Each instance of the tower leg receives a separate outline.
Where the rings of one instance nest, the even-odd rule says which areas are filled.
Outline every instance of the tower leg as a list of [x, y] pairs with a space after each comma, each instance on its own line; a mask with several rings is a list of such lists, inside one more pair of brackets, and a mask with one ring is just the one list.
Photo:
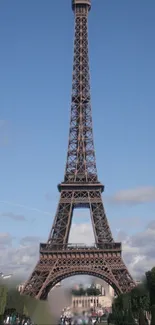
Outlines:
[[95, 192], [90, 192], [89, 196], [90, 204], [90, 210], [92, 222], [94, 225], [95, 231], [97, 238], [97, 243], [96, 243], [99, 247], [106, 242], [113, 242], [113, 239], [111, 231], [109, 225], [108, 220], [106, 216], [102, 200], [101, 193], [100, 191], [93, 191]]
[[68, 243], [69, 232], [70, 230], [72, 218], [73, 210], [73, 193], [67, 192], [68, 191], [63, 191], [61, 194], [60, 199], [57, 210], [52, 228], [49, 236], [48, 243], [52, 244], [51, 245], [51, 247], [56, 244], [56, 245], [60, 245], [60, 246]]

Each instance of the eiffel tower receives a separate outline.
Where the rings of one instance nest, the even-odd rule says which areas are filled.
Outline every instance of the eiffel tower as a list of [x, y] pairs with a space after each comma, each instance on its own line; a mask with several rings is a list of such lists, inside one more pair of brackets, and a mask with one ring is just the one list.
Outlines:
[[[42, 300], [46, 299], [50, 290], [59, 282], [68, 277], [75, 275], [84, 274], [98, 277], [104, 280], [112, 286], [117, 294], [130, 291], [135, 284], [122, 259], [121, 252], [121, 244], [114, 241], [105, 212], [101, 194], [105, 187], [99, 182], [97, 173], [93, 135], [90, 90], [89, 60], [88, 51], [88, 14], [91, 8], [91, 0], [72, 0], [72, 7], [75, 18], [75, 29], [74, 54], [71, 105], [71, 112], [67, 158], [64, 181], [57, 186], [60, 193], [60, 197], [54, 221], [47, 243], [40, 243], [40, 258], [35, 268], [23, 289], [22, 293]], [[78, 245], [72, 245], [68, 243], [69, 236], [74, 208], [90, 208], [90, 213], [95, 239], [95, 244], [91, 247]]]

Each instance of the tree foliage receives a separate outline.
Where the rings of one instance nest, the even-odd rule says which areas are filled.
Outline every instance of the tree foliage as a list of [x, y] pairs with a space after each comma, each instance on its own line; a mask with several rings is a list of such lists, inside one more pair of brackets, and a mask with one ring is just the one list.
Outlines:
[[19, 291], [15, 288], [10, 288], [12, 289], [8, 289], [7, 299], [6, 304], [6, 313], [13, 312], [18, 313], [16, 314], [24, 315], [31, 318], [36, 308], [38, 301], [28, 296], [21, 295]]
[[131, 298], [131, 306], [133, 314], [138, 318], [141, 310], [148, 311], [150, 310], [150, 301], [149, 294], [147, 288], [144, 284], [141, 284], [134, 288], [133, 288], [130, 294]]
[[129, 309], [125, 311], [124, 324], [125, 325], [136, 325], [135, 319], [132, 312], [131, 308], [129, 308]]
[[139, 323], [139, 325], [148, 325], [148, 321], [147, 320], [144, 312], [143, 309], [140, 309], [139, 314], [139, 319], [138, 317]]
[[10, 310], [14, 311], [13, 310], [17, 313], [21, 315], [23, 314], [24, 306], [24, 302], [23, 298], [20, 294], [16, 288], [11, 288], [13, 289], [8, 290], [7, 301], [6, 306], [6, 310]]
[[147, 287], [149, 294], [150, 302], [151, 318], [151, 325], [154, 325], [155, 323], [155, 268], [154, 266], [151, 270], [151, 271], [146, 272], [146, 281]]
[[[118, 297], [114, 299], [112, 310], [113, 312], [113, 318], [115, 319], [115, 323], [119, 325], [123, 323], [123, 325], [132, 325], [136, 324], [135, 319], [139, 319], [139, 325], [146, 325], [148, 324], [146, 320], [145, 313], [145, 311], [149, 311], [150, 309], [150, 301], [148, 292], [147, 287], [143, 284], [141, 284], [131, 290], [131, 292], [119, 295]], [[122, 318], [123, 316], [123, 320], [122, 322]]]
[[151, 325], [155, 325], [155, 305], [152, 305], [151, 308]]
[[112, 307], [114, 311], [119, 310], [123, 310], [123, 295], [119, 295], [119, 296], [115, 298], [114, 302]]
[[13, 284], [12, 288], [7, 288], [1, 285], [0, 286], [0, 325], [3, 324], [3, 313], [4, 315], [13, 314], [18, 314], [21, 316], [19, 317], [24, 316], [29, 317], [37, 324], [51, 324], [51, 316], [49, 308], [49, 304], [46, 302], [38, 301], [38, 300], [28, 296], [21, 295], [19, 291], [17, 289]]
[[147, 286], [149, 293], [150, 298], [150, 302], [151, 306], [155, 305], [155, 267], [150, 271], [146, 272]]
[[7, 300], [7, 287], [3, 285], [0, 285], [0, 315], [3, 315], [4, 314]]
[[96, 296], [101, 295], [101, 291], [98, 289], [94, 287], [87, 288], [85, 289], [82, 287], [81, 287], [77, 290], [73, 289], [72, 292], [73, 295], [76, 296], [87, 296], [85, 295], [90, 296]]

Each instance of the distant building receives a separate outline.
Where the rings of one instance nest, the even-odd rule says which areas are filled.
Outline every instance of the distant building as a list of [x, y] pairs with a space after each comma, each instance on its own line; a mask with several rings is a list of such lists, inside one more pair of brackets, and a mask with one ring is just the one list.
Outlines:
[[94, 287], [100, 291], [100, 294], [97, 296], [88, 296], [86, 295], [82, 296], [78, 296], [72, 295], [72, 305], [71, 307], [74, 312], [86, 311], [87, 310], [93, 309], [94, 311], [105, 310], [105, 309], [109, 310], [111, 309], [113, 300], [115, 295], [114, 290], [110, 285], [106, 284], [106, 288], [101, 284], [96, 283], [95, 285], [94, 283]]
[[105, 285], [97, 284], [95, 284], [96, 289], [99, 289], [101, 293], [102, 296], [109, 296], [114, 297], [115, 295], [114, 289], [109, 285], [107, 283], [105, 287]]
[[113, 288], [109, 285], [109, 295], [113, 297], [115, 296], [115, 293]]
[[101, 292], [102, 285], [100, 284], [95, 284], [96, 289], [99, 289]]
[[72, 306], [71, 306], [73, 311], [76, 312], [80, 311], [84, 311], [92, 309], [95, 311], [99, 310], [100, 309], [110, 309], [112, 305], [113, 297], [104, 296], [100, 295], [101, 296], [82, 296], [78, 297], [76, 296], [72, 296]]
[[101, 284], [97, 284], [95, 285], [96, 289], [100, 290], [101, 294], [101, 295], [105, 296], [106, 294], [104, 286], [101, 285]]

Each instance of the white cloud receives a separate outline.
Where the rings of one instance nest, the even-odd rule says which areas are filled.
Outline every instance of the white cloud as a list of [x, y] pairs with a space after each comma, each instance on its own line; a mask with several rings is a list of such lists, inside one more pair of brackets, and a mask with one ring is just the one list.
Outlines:
[[11, 244], [12, 242], [12, 236], [10, 234], [6, 233], [0, 233], [0, 247], [2, 247], [2, 245], [6, 245], [6, 246]]
[[[155, 264], [155, 256], [154, 252], [155, 242], [155, 226], [154, 229], [150, 229], [150, 225], [155, 223], [155, 221], [152, 221], [144, 230], [138, 233], [131, 236], [126, 235], [122, 236], [122, 244], [123, 256], [125, 262], [129, 270], [133, 276], [134, 278], [138, 279], [145, 274], [145, 272], [152, 268]], [[118, 240], [120, 240], [121, 238], [119, 238], [119, 233], [118, 235]]]
[[136, 204], [150, 202], [155, 202], [155, 187], [153, 186], [145, 186], [143, 187], [138, 187], [133, 189], [123, 190], [120, 191], [115, 194], [112, 199], [112, 202], [114, 202], [122, 204]]
[[[154, 252], [155, 242], [155, 220], [150, 222], [144, 231], [132, 236], [127, 235], [123, 232], [119, 231], [117, 235], [116, 241], [122, 241], [123, 254], [123, 258], [129, 270], [135, 279], [138, 279], [145, 274], [144, 273], [155, 265], [155, 256]], [[30, 237], [32, 236], [25, 237], [21, 240], [19, 246], [17, 247], [12, 246], [12, 239], [11, 235], [7, 234], [0, 234], [0, 270], [4, 272], [18, 274], [23, 274], [27, 277], [30, 273], [35, 265], [38, 259], [39, 255], [39, 243], [41, 240], [37, 237]], [[84, 224], [74, 224], [71, 229], [70, 240], [68, 240], [72, 243], [81, 243], [90, 245], [94, 242], [94, 238], [91, 224]]]
[[41, 238], [37, 236], [25, 236], [27, 237], [23, 237], [20, 242], [20, 245], [24, 246], [36, 244], [37, 243], [38, 244], [41, 240]]
[[25, 216], [19, 214], [15, 214], [11, 212], [2, 212], [1, 214], [0, 212], [0, 217], [8, 218], [16, 221], [25, 221], [26, 220]]
[[95, 242], [93, 241], [95, 241], [93, 232], [92, 225], [87, 223], [83, 223], [85, 224], [73, 224], [71, 230], [69, 240], [70, 243], [75, 243], [91, 245]]
[[12, 246], [3, 247], [3, 250], [0, 249], [1, 253], [0, 254], [0, 268], [1, 272], [7, 273], [11, 273], [17, 276], [18, 275], [22, 275], [27, 277], [32, 270], [37, 261], [37, 260], [39, 256], [39, 243], [35, 245], [34, 244], [25, 246], [19, 245], [17, 248]]

